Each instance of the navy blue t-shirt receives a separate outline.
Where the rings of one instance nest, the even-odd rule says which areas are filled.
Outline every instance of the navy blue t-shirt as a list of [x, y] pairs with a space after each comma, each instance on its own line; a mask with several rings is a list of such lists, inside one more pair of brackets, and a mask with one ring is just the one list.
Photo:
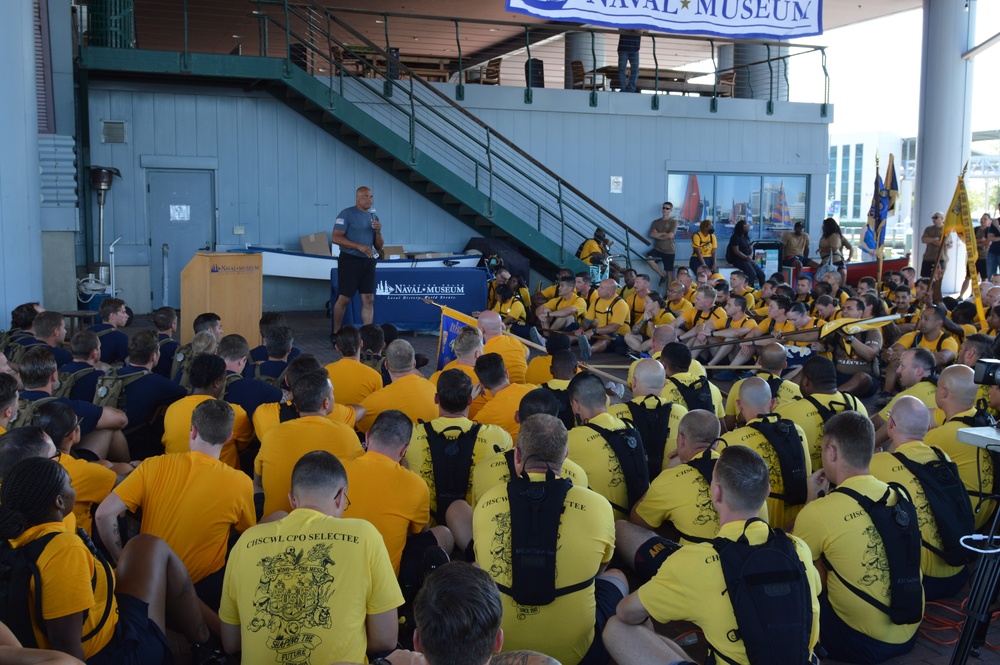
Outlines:
[[72, 361], [59, 367], [59, 372], [65, 372], [72, 374], [84, 369], [91, 369], [95, 371], [80, 376], [76, 381], [69, 394], [69, 399], [92, 402], [94, 398], [97, 384], [100, 377], [104, 373], [91, 365], [81, 361]]
[[115, 329], [109, 324], [103, 323], [89, 327], [88, 330], [98, 334], [101, 342], [101, 354], [100, 361], [109, 364], [119, 362], [124, 362], [128, 355], [128, 347], [129, 337], [124, 333]]
[[[231, 382], [226, 389], [224, 398], [227, 402], [240, 405], [246, 412], [251, 419], [255, 410], [262, 404], [281, 402], [282, 396], [282, 390], [263, 381], [245, 378], [241, 378]], [[227, 374], [235, 375], [235, 372], [228, 371]]]
[[[124, 392], [124, 410], [128, 418], [128, 428], [131, 429], [148, 424], [160, 407], [169, 405], [187, 395], [188, 391], [177, 384], [155, 373], [150, 373], [126, 386]], [[144, 368], [129, 365], [120, 369], [117, 375], [124, 376], [143, 371]]]
[[[265, 345], [261, 345], [251, 350], [250, 355], [250, 360], [248, 364], [262, 362], [269, 360]], [[301, 350], [296, 347], [292, 347], [287, 359], [289, 362], [301, 354]]]
[[[170, 372], [172, 366], [174, 355], [179, 346], [179, 342], [171, 339], [169, 335], [160, 333], [157, 339], [161, 342], [160, 349], [160, 357], [157, 365], [153, 367], [153, 372], [168, 379], [171, 379]], [[163, 340], [171, 340], [164, 343]]]
[[[103, 411], [102, 407], [97, 406], [90, 402], [65, 398], [57, 398], [57, 401], [67, 404], [73, 409], [80, 421], [80, 426], [81, 436], [85, 436], [95, 430], [99, 421]], [[20, 397], [29, 401], [34, 401], [45, 398], [50, 397], [47, 392], [35, 390], [26, 390], [19, 393]]]
[[261, 363], [249, 364], [246, 365], [242, 374], [245, 379], [255, 379], [257, 376], [257, 367], [260, 375], [274, 378], [280, 377], [287, 367], [288, 362], [267, 360]]
[[73, 358], [71, 352], [63, 348], [59, 347], [48, 346], [49, 349], [55, 357], [57, 366], [61, 366], [67, 363], [72, 362]]

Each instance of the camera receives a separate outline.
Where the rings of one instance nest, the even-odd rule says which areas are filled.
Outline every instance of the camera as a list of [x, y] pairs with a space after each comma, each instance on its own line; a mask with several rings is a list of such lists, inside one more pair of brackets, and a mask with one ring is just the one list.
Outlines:
[[977, 362], [974, 368], [974, 383], [981, 385], [1000, 385], [1000, 360], [990, 359], [982, 359]]

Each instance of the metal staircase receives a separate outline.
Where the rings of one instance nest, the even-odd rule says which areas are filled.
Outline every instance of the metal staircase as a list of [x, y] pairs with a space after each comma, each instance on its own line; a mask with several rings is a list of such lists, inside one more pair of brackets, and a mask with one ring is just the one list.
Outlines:
[[647, 241], [602, 207], [401, 64], [398, 60], [313, 1], [293, 5], [284, 0], [257, 3], [261, 42], [261, 56], [227, 55], [81, 46], [78, 64], [84, 70], [189, 78], [195, 76], [242, 82], [270, 93], [482, 235], [511, 240], [537, 265], [536, 258], [554, 267], [565, 266], [577, 271], [585, 267], [574, 255], [575, 248], [600, 225], [628, 263], [641, 256], [640, 249]]

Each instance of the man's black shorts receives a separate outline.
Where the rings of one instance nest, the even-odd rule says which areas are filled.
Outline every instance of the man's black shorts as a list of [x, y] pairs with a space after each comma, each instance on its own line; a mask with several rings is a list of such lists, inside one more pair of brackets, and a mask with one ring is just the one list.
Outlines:
[[369, 294], [374, 294], [375, 288], [375, 273], [376, 259], [358, 257], [349, 254], [341, 253], [338, 260], [338, 295], [351, 299], [356, 293]]
[[655, 249], [648, 251], [647, 258], [661, 261], [665, 272], [673, 272], [675, 259], [675, 254], [667, 254]]

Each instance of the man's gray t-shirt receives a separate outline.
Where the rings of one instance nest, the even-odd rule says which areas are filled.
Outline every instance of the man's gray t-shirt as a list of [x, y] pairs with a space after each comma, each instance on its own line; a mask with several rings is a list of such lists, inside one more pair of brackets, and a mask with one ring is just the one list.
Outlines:
[[[362, 211], [355, 205], [340, 212], [335, 221], [333, 231], [343, 231], [347, 239], [353, 242], [369, 246], [373, 245], [375, 233], [372, 227], [373, 214], [368, 211]], [[341, 247], [341, 253], [367, 258], [364, 253], [353, 248]]]

